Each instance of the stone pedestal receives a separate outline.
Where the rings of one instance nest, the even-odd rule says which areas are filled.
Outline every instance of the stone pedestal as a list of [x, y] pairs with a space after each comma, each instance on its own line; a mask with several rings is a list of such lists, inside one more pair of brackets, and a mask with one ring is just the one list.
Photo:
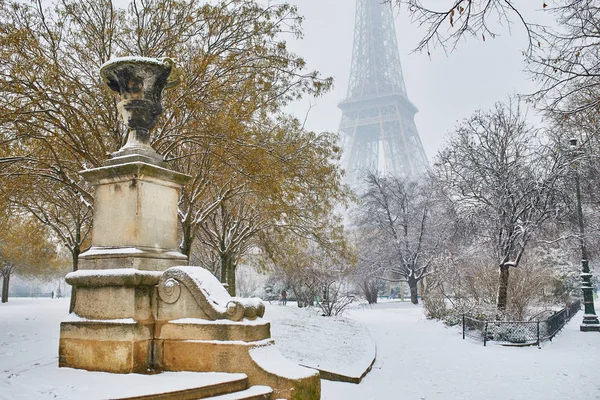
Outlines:
[[128, 143], [101, 167], [80, 172], [95, 187], [94, 212], [91, 248], [79, 256], [79, 270], [67, 275], [66, 281], [73, 286], [74, 310], [60, 325], [59, 366], [117, 373], [175, 371], [220, 372], [238, 372], [247, 374], [250, 385], [270, 385], [277, 399], [318, 400], [320, 396], [320, 381], [318, 371], [298, 366], [284, 359], [274, 346], [270, 334], [270, 324], [263, 320], [264, 306], [258, 299], [231, 298], [220, 282], [208, 271], [199, 267], [187, 267], [187, 258], [178, 251], [178, 210], [179, 190], [191, 177], [164, 168], [164, 161], [150, 145], [149, 131], [155, 124], [162, 110], [160, 102], [162, 90], [172, 84], [172, 60], [126, 57], [108, 62], [101, 69], [101, 74], [110, 88], [119, 92], [121, 99], [118, 109], [128, 130]]
[[153, 368], [153, 359], [152, 355], [157, 296], [156, 287], [162, 272], [171, 266], [187, 264], [187, 257], [178, 251], [177, 243], [177, 208], [180, 188], [190, 177], [158, 166], [137, 161], [130, 163], [111, 165], [81, 172], [95, 186], [95, 209], [91, 248], [79, 256], [79, 271], [67, 275], [67, 282], [73, 286], [76, 294], [73, 313], [61, 325], [59, 356], [59, 366], [120, 373], [143, 372]]
[[155, 165], [139, 162], [133, 162], [82, 171], [82, 175], [95, 186], [94, 224], [92, 230], [92, 248], [80, 255], [80, 269], [136, 268], [146, 270], [163, 271], [171, 266], [187, 264], [187, 257], [179, 252], [177, 230], [177, 210], [180, 188], [190, 177]]

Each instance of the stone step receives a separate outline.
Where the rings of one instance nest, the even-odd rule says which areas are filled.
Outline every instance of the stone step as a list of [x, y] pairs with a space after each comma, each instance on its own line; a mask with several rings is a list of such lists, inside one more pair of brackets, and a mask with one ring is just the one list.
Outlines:
[[[237, 393], [244, 391], [248, 388], [248, 377], [244, 374], [219, 374], [214, 378], [209, 378], [215, 381], [214, 383], [203, 383], [198, 386], [179, 390], [169, 390], [162, 392], [130, 397], [119, 397], [118, 400], [188, 400], [221, 398], [220, 396]], [[263, 399], [261, 396], [256, 399]], [[255, 399], [250, 396], [249, 399]], [[239, 399], [247, 399], [243, 397]]]
[[233, 393], [225, 394], [208, 398], [204, 398], [203, 400], [271, 400], [272, 392], [273, 392], [270, 387], [266, 386], [255, 385], [245, 390]]

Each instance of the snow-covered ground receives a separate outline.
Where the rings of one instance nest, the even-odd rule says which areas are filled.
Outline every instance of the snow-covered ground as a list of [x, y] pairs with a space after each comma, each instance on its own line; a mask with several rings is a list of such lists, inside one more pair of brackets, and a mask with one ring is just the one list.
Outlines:
[[376, 353], [376, 346], [367, 328], [363, 325], [351, 319], [344, 317], [336, 317], [326, 318], [321, 316], [321, 311], [317, 308], [298, 308], [295, 302], [291, 302], [286, 306], [268, 306], [264, 317], [271, 321], [271, 333], [283, 355], [301, 365], [350, 377], [360, 378], [372, 363]]
[[600, 399], [600, 333], [592, 332], [582, 333], [579, 329], [583, 313], [578, 313], [553, 341], [543, 343], [540, 350], [536, 346], [521, 348], [482, 344], [468, 339], [463, 341], [458, 328], [446, 328], [441, 323], [425, 319], [421, 307], [416, 307], [407, 302], [394, 302], [375, 305], [370, 309], [353, 310], [348, 317], [367, 326], [377, 344], [377, 359], [372, 370], [359, 385], [322, 381], [322, 399], [327, 400], [413, 399], [418, 400], [445, 399], [526, 400]]
[[[267, 305], [266, 317], [272, 320], [272, 334], [285, 356], [303, 364], [311, 364], [325, 369], [358, 368], [368, 357], [372, 337], [377, 345], [377, 359], [372, 370], [359, 385], [326, 381], [322, 383], [322, 400], [437, 399], [525, 399], [529, 400], [580, 399], [600, 399], [600, 333], [579, 333], [582, 313], [577, 314], [562, 332], [551, 342], [543, 343], [541, 350], [536, 347], [517, 348], [494, 345], [484, 346], [468, 339], [463, 341], [459, 331], [425, 319], [420, 307], [398, 301], [353, 309], [343, 318], [330, 319], [318, 316], [314, 311], [288, 306]], [[57, 368], [59, 322], [67, 314], [68, 300], [34, 299], [10, 299], [9, 303], [0, 305], [0, 399], [45, 398], [102, 398], [88, 372]], [[95, 381], [115, 389], [128, 387], [148, 389], [152, 385], [173, 385], [179, 380], [191, 379], [188, 373], [160, 374], [162, 382], [139, 375], [120, 375], [118, 383], [105, 373], [100, 380], [95, 372]]]

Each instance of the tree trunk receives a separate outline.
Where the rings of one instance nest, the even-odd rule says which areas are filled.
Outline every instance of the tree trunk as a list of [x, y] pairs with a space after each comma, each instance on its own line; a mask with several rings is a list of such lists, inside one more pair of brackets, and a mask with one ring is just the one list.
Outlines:
[[4, 303], [8, 302], [9, 284], [11, 271], [6, 271], [8, 272], [2, 274], [3, 278], [2, 291], [1, 302]]
[[231, 296], [235, 296], [236, 290], [236, 280], [235, 273], [236, 265], [234, 264], [233, 257], [227, 254], [221, 254], [221, 283], [226, 283], [228, 292]]
[[421, 296], [421, 300], [424, 301], [425, 296], [424, 296], [426, 288], [424, 278], [423, 278], [418, 281], [418, 294], [419, 292]]
[[225, 254], [221, 254], [220, 259], [221, 259], [221, 263], [220, 268], [221, 269], [220, 274], [220, 282], [224, 284], [228, 282], [227, 276], [228, 272], [228, 267], [227, 262], [228, 264], [228, 258]]
[[[72, 250], [72, 262], [73, 272], [77, 271], [78, 269], [78, 258], [81, 251], [81, 249], [79, 246], [75, 246]], [[72, 287], [71, 291], [71, 295], [69, 309], [69, 313], [72, 313], [75, 307], [76, 295], [76, 288]]]
[[417, 280], [412, 279], [408, 279], [408, 283], [410, 290], [411, 297], [411, 301], [414, 305], [418, 304], [418, 299]]
[[187, 219], [181, 222], [182, 226], [182, 241], [180, 246], [180, 250], [187, 258], [189, 265], [192, 245], [193, 239], [192, 230], [192, 226], [191, 222]]
[[228, 290], [230, 295], [232, 296], [236, 296], [236, 266], [233, 261], [234, 260], [230, 260], [228, 264], [228, 272], [227, 276]]
[[497, 309], [500, 311], [504, 311], [507, 306], [507, 297], [509, 277], [509, 265], [501, 265], [499, 271], [499, 281], [497, 303]]

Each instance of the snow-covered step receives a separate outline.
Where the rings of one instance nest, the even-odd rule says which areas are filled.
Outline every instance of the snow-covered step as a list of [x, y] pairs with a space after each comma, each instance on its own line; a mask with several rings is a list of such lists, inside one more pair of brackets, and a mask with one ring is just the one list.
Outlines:
[[[138, 380], [142, 384], [128, 386], [143, 386], [143, 390], [138, 387], [136, 395], [131, 396], [130, 394], [123, 396], [123, 389], [124, 385], [114, 384], [115, 391], [122, 392], [118, 395], [107, 395], [103, 393], [97, 398], [108, 398], [124, 400], [193, 400], [217, 397], [221, 395], [234, 393], [245, 390], [248, 386], [248, 379], [245, 374], [233, 373], [202, 373], [180, 372], [166, 372], [161, 374], [151, 375], [141, 375]], [[126, 375], [124, 374], [109, 374], [109, 378], [113, 375]], [[95, 373], [106, 375], [102, 373]]]
[[245, 390], [241, 391], [208, 398], [202, 400], [271, 400], [272, 390], [270, 387], [266, 386], [255, 385]]

